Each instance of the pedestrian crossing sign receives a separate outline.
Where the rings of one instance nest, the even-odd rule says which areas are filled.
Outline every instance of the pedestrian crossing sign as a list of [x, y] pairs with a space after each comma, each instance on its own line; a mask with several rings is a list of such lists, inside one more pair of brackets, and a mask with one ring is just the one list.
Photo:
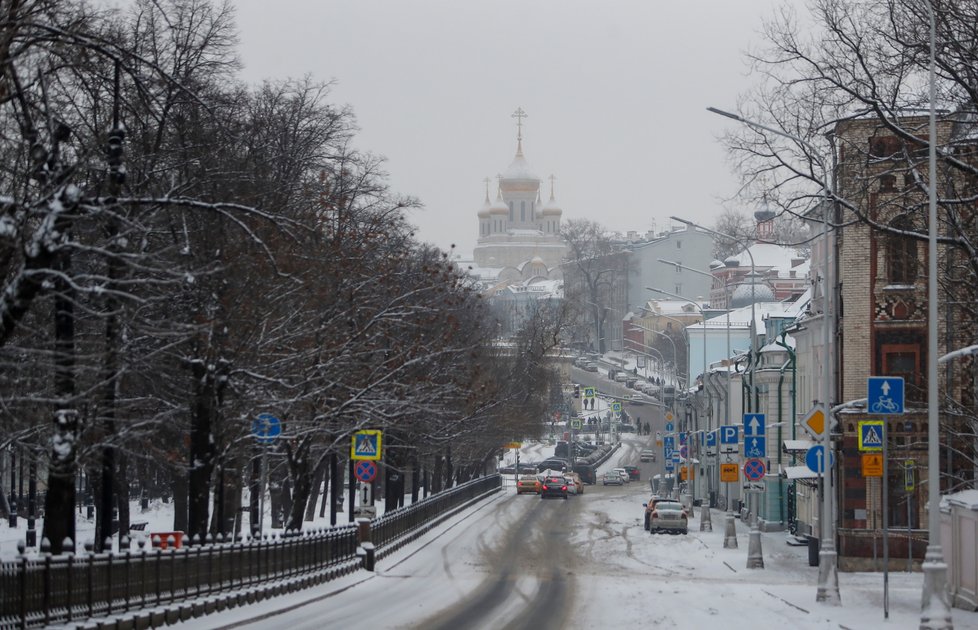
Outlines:
[[858, 449], [863, 452], [882, 451], [885, 432], [884, 421], [880, 420], [873, 420], [869, 421], [861, 421], [858, 423], [859, 433]]
[[584, 393], [583, 397], [586, 399], [592, 399], [596, 397], [596, 387], [584, 387]]
[[353, 434], [351, 448], [351, 460], [380, 460], [382, 451], [382, 432], [378, 430], [362, 430]]

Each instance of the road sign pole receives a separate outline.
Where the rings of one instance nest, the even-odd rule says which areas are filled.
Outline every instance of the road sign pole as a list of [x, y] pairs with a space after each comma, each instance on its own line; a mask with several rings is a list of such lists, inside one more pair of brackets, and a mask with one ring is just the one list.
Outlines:
[[888, 534], [889, 536], [888, 517], [888, 443], [887, 416], [882, 416], [884, 421], [882, 429], [882, 457], [883, 461], [882, 484], [883, 535], [883, 571], [884, 591], [883, 595], [884, 615], [884, 619], [888, 619], [889, 614], [888, 605], [888, 571], [889, 557]]

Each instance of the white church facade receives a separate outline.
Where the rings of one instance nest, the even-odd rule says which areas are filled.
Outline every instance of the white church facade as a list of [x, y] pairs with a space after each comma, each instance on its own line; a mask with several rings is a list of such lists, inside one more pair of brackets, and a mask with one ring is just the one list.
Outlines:
[[554, 198], [554, 180], [552, 176], [548, 202], [542, 203], [541, 180], [531, 169], [523, 153], [522, 120], [526, 115], [520, 107], [513, 115], [518, 121], [517, 147], [515, 157], [509, 166], [499, 177], [494, 201], [492, 201], [487, 178], [485, 202], [478, 212], [479, 234], [468, 273], [483, 289], [491, 292], [512, 284], [562, 279], [560, 267], [568, 248], [560, 235], [561, 209]]

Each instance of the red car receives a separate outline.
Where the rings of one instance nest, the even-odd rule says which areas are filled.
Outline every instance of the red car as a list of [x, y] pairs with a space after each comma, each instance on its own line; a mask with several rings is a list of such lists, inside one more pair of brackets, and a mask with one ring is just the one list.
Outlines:
[[640, 474], [641, 472], [639, 468], [635, 466], [623, 466], [629, 476], [630, 480], [640, 480]]

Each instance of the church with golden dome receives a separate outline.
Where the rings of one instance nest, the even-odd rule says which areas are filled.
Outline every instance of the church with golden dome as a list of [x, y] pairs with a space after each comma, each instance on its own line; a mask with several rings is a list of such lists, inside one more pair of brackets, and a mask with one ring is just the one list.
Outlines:
[[491, 180], [487, 179], [484, 205], [478, 212], [479, 236], [473, 252], [473, 264], [469, 274], [476, 278], [484, 289], [492, 289], [518, 283], [562, 279], [560, 265], [568, 248], [559, 233], [562, 211], [555, 198], [554, 177], [550, 177], [549, 201], [542, 203], [541, 180], [532, 170], [524, 155], [522, 130], [523, 120], [527, 115], [520, 107], [512, 116], [517, 119], [517, 143], [515, 156], [507, 169], [500, 175], [493, 201], [489, 186]]

